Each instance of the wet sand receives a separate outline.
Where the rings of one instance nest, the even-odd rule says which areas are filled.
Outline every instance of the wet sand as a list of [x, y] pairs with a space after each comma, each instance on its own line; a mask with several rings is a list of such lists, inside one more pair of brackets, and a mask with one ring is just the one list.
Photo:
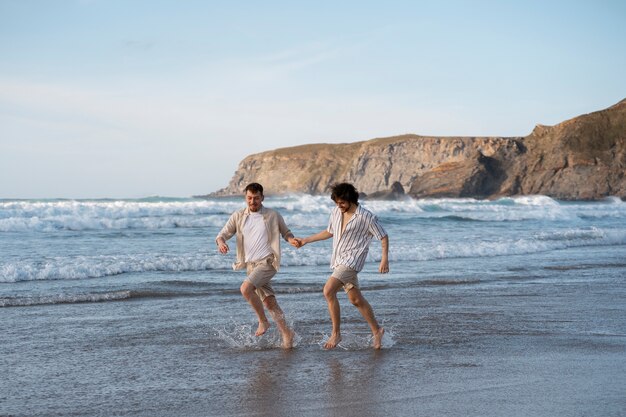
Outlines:
[[[623, 417], [626, 413], [626, 265], [614, 261], [619, 253], [610, 254], [613, 264], [602, 263], [567, 265], [561, 252], [556, 267], [548, 258], [536, 269], [511, 266], [506, 274], [498, 272], [498, 280], [482, 280], [470, 269], [462, 280], [449, 280], [440, 263], [430, 276], [410, 276], [413, 265], [396, 265], [395, 281], [407, 280], [407, 285], [386, 287], [383, 281], [369, 281], [364, 293], [387, 331], [382, 352], [368, 348], [368, 329], [354, 308], [341, 297], [344, 326], [344, 346], [328, 352], [319, 346], [330, 326], [321, 293], [279, 293], [279, 301], [299, 334], [296, 349], [283, 352], [275, 326], [261, 340], [250, 336], [254, 328], [251, 312], [239, 295], [148, 298], [130, 301], [6, 308], [2, 310], [0, 350], [2, 378], [0, 385], [0, 416], [111, 416], [422, 416], [478, 416]], [[488, 261], [476, 267], [482, 273], [490, 268]], [[598, 250], [596, 261], [607, 251]], [[501, 268], [495, 259], [493, 270]]]
[[[230, 387], [240, 394], [240, 403], [228, 403], [235, 393], [225, 388], [223, 394], [214, 393], [212, 404], [217, 415], [300, 416], [587, 416], [626, 416], [626, 286], [617, 266], [615, 276], [608, 270], [604, 278], [597, 276], [592, 286], [579, 276], [586, 274], [578, 268], [562, 272], [573, 279], [526, 279], [518, 285], [469, 286], [453, 284], [438, 286], [428, 293], [409, 291], [402, 296], [396, 291], [367, 292], [382, 316], [387, 318], [393, 345], [378, 352], [365, 348], [362, 342], [356, 342], [346, 350], [323, 351], [317, 346], [302, 346], [291, 352], [263, 351], [231, 352], [231, 359], [240, 384]], [[359, 317], [345, 303], [343, 313], [350, 329], [359, 328], [363, 333], [352, 337], [366, 337], [365, 329], [359, 326]], [[400, 300], [412, 297], [415, 302], [393, 307]]]
[[[623, 349], [608, 343], [605, 352], [599, 354], [596, 343], [589, 353], [575, 352], [561, 346], [541, 351], [515, 348], [518, 341], [514, 338], [507, 341], [508, 348], [489, 349], [485, 352], [447, 352], [409, 351], [400, 349], [378, 352], [339, 352], [314, 354], [298, 351], [282, 354], [252, 353], [241, 363], [251, 374], [242, 377], [243, 384], [237, 387], [241, 397], [235, 404], [228, 402], [234, 392], [215, 393], [210, 409], [213, 415], [304, 416], [404, 416], [623, 416], [626, 406]], [[194, 413], [203, 414], [199, 407]]]

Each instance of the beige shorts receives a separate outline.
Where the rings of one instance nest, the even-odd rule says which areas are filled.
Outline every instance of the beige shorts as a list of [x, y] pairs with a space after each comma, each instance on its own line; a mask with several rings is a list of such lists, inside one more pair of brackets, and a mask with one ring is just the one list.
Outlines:
[[247, 263], [247, 276], [246, 281], [250, 282], [255, 287], [257, 295], [263, 300], [267, 297], [276, 295], [270, 283], [271, 279], [275, 276], [277, 272], [272, 263], [274, 259], [274, 255], [271, 255], [259, 261]]
[[332, 276], [342, 282], [344, 291], [347, 293], [353, 288], [359, 288], [357, 273], [358, 272], [344, 265], [337, 265], [333, 271]]

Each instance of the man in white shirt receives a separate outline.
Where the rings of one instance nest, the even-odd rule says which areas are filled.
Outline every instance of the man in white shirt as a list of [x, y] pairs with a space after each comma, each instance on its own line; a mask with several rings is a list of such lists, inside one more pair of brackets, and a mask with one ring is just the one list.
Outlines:
[[264, 199], [263, 188], [259, 183], [250, 183], [244, 190], [246, 202], [246, 207], [233, 213], [226, 224], [216, 237], [216, 243], [221, 254], [229, 253], [229, 248], [226, 241], [236, 234], [237, 242], [236, 261], [233, 265], [233, 269], [238, 270], [246, 268], [247, 276], [240, 288], [241, 293], [255, 311], [259, 324], [255, 336], [262, 336], [270, 326], [269, 322], [265, 314], [264, 306], [267, 308], [277, 325], [283, 340], [283, 348], [290, 349], [293, 345], [294, 331], [287, 325], [283, 312], [277, 302], [274, 291], [270, 283], [280, 266], [280, 236], [295, 246], [296, 242], [292, 233], [286, 225], [282, 216], [274, 210], [264, 207], [262, 203]]
[[323, 346], [327, 349], [335, 348], [341, 340], [340, 325], [340, 306], [337, 297], [337, 293], [342, 287], [346, 293], [351, 303], [356, 306], [369, 325], [373, 335], [372, 344], [375, 349], [381, 349], [384, 329], [379, 326], [369, 302], [364, 298], [359, 288], [357, 273], [361, 271], [364, 265], [372, 238], [376, 238], [382, 241], [382, 256], [379, 268], [380, 274], [389, 272], [388, 253], [388, 235], [374, 214], [360, 206], [358, 202], [358, 192], [352, 184], [342, 183], [336, 185], [332, 188], [331, 199], [337, 204], [330, 216], [328, 228], [320, 233], [304, 238], [295, 238], [297, 248], [306, 244], [333, 237], [333, 249], [331, 261], [332, 274], [324, 286], [324, 295], [327, 301], [332, 324], [332, 334]]

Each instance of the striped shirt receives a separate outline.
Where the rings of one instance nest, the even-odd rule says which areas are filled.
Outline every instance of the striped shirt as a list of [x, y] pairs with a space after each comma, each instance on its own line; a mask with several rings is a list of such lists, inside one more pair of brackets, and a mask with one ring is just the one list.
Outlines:
[[348, 222], [342, 236], [341, 232], [342, 222], [342, 211], [336, 206], [331, 213], [327, 231], [333, 235], [333, 251], [331, 261], [331, 268], [341, 265], [347, 266], [357, 271], [361, 271], [366, 260], [371, 240], [374, 236], [379, 240], [383, 239], [387, 234], [376, 216], [368, 210], [358, 205], [354, 214]]

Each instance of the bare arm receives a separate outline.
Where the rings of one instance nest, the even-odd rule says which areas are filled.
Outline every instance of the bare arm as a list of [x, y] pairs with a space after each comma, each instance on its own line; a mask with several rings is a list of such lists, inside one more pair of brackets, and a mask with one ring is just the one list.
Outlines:
[[308, 243], [312, 243], [317, 241], [324, 240], [331, 238], [333, 236], [329, 231], [325, 230], [305, 238], [297, 238], [293, 240], [295, 240], [297, 244], [293, 246], [300, 247], [301, 247]]
[[379, 272], [381, 273], [385, 273], [389, 272], [388, 252], [389, 248], [389, 241], [388, 236], [386, 236], [381, 240], [382, 252], [382, 256], [381, 261], [379, 267]]

